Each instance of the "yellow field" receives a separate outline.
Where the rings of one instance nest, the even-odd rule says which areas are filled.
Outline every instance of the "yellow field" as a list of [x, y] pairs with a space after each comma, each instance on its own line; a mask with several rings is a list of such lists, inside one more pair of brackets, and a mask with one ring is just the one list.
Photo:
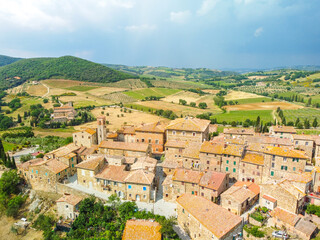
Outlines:
[[[104, 111], [102, 108], [97, 108], [91, 111], [95, 117], [98, 117], [102, 115], [105, 115], [107, 120], [109, 121], [109, 125], [107, 125], [107, 128], [112, 131], [119, 129], [122, 125], [126, 124], [133, 125], [138, 125], [142, 123], [149, 123], [158, 121], [162, 121], [166, 122], [170, 121], [169, 119], [146, 113], [140, 111], [132, 110], [132, 114], [127, 111], [127, 113], [122, 112], [121, 113], [120, 108], [106, 107]], [[73, 127], [77, 130], [84, 129], [82, 128], [90, 127], [94, 128], [97, 126], [95, 121], [94, 122], [88, 123]], [[106, 116], [107, 113], [109, 113], [109, 116]], [[121, 117], [121, 115], [122, 114], [125, 116]], [[104, 114], [101, 113], [103, 110]]]
[[269, 76], [249, 76], [248, 78], [252, 80], [253, 79], [257, 79], [258, 80], [267, 78]]
[[302, 106], [286, 102], [261, 102], [259, 103], [253, 103], [247, 104], [233, 105], [225, 106], [224, 108], [229, 111], [234, 111], [253, 110], [275, 110], [279, 107], [284, 110], [295, 109], [299, 109], [304, 107]]
[[238, 91], [232, 91], [232, 90], [225, 96], [225, 100], [227, 101], [241, 99], [253, 98], [257, 98], [262, 97], [261, 95], [253, 94], [254, 93], [249, 93]]
[[36, 85], [28, 85], [27, 90], [26, 88], [26, 92], [30, 94], [30, 95], [37, 96], [41, 97], [47, 93], [47, 89], [44, 85], [40, 84]]
[[179, 103], [179, 99], [182, 99], [188, 102], [186, 103], [189, 104], [191, 102], [196, 102], [202, 97], [199, 94], [187, 91], [182, 91], [168, 96], [160, 100], [162, 100], [168, 102]]
[[84, 85], [94, 86], [95, 84], [96, 83], [91, 83], [78, 81], [74, 80], [56, 79], [50, 79], [41, 81], [50, 87], [57, 88], [65, 88]]

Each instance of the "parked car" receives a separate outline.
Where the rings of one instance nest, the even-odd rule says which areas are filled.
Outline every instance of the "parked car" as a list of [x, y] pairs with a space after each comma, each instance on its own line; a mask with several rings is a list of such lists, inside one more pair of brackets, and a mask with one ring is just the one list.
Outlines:
[[272, 234], [273, 237], [287, 239], [289, 238], [288, 234], [284, 231], [274, 231]]

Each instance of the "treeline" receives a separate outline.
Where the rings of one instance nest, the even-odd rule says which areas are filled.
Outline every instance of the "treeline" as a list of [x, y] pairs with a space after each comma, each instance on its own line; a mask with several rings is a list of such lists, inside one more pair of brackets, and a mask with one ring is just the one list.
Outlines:
[[[148, 88], [153, 87], [155, 86], [151, 83], [150, 79], [151, 80], [151, 79], [146, 77], [141, 77], [140, 80], [146, 84]], [[155, 80], [155, 78], [151, 78], [153, 79], [152, 80]]]
[[[206, 109], [207, 107], [207, 103], [205, 102], [200, 102], [198, 105], [199, 108], [202, 109]], [[187, 101], [183, 99], [179, 99], [179, 104], [182, 105], [187, 105]], [[196, 104], [196, 102], [190, 102], [189, 106], [193, 107], [197, 107]]]
[[[128, 108], [139, 110], [150, 113], [155, 115], [160, 116], [173, 120], [177, 118], [178, 117], [174, 112], [170, 110], [156, 109], [141, 106], [133, 105], [127, 105]], [[120, 106], [122, 107], [121, 104]]]
[[0, 66], [3, 66], [8, 65], [15, 62], [19, 60], [21, 60], [21, 58], [17, 58], [1, 55], [0, 56]]
[[23, 59], [6, 66], [0, 67], [0, 88], [5, 89], [19, 85], [29, 79], [36, 80], [40, 80], [54, 78], [62, 78], [90, 82], [100, 82], [105, 83], [118, 81], [131, 78], [138, 78], [138, 76], [118, 71], [99, 64], [95, 63], [79, 58], [71, 56], [65, 56], [58, 58], [39, 58]]
[[318, 127], [319, 124], [317, 118], [315, 117], [312, 122], [312, 124], [308, 118], [303, 119], [305, 120], [300, 120], [300, 118], [298, 117], [295, 122], [291, 121], [287, 122], [283, 112], [280, 108], [279, 106], [276, 111], [280, 119], [282, 124], [288, 126], [293, 126], [299, 129], [310, 129], [311, 127], [311, 126], [315, 128]]

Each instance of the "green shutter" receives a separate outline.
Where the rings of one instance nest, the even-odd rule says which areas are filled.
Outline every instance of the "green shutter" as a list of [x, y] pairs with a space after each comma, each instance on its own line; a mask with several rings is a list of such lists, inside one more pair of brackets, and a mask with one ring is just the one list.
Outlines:
[[228, 167], [226, 167], [226, 171], [228, 171]]
[[236, 170], [237, 169], [233, 168], [233, 172], [236, 172]]
[[274, 176], [274, 171], [271, 171], [271, 176]]

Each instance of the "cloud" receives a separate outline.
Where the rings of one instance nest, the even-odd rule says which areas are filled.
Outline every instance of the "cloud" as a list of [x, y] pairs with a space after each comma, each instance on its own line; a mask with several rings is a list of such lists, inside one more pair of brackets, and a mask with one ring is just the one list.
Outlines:
[[263, 27], [260, 27], [256, 29], [254, 33], [254, 36], [257, 37], [261, 36], [261, 35], [263, 32]]
[[202, 3], [200, 8], [198, 9], [197, 14], [201, 16], [205, 15], [214, 8], [219, 1], [220, 0], [204, 0]]
[[188, 10], [185, 11], [173, 12], [170, 13], [170, 20], [173, 22], [178, 23], [182, 24], [180, 23], [185, 23], [190, 17], [191, 16], [191, 12]]
[[126, 31], [135, 32], [150, 31], [157, 29], [155, 25], [141, 24], [143, 25], [134, 25], [126, 26], [125, 29]]

